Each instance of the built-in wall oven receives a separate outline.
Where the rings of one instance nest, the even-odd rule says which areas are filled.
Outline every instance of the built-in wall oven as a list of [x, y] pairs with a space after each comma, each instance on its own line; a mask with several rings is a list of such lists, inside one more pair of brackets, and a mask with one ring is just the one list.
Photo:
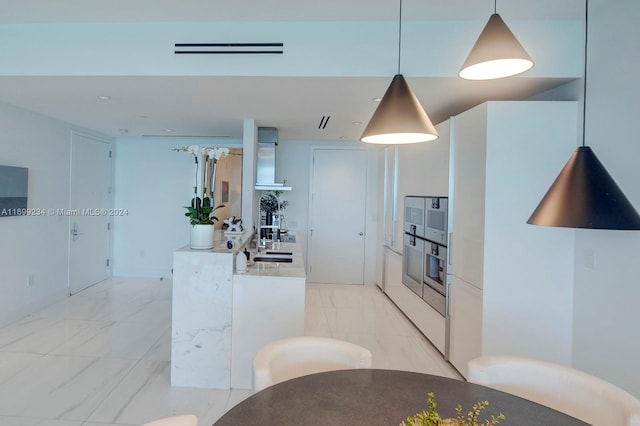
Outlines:
[[424, 257], [425, 259], [423, 281], [423, 299], [431, 306], [442, 315], [446, 316], [446, 297], [447, 247], [431, 242], [425, 242], [425, 248]]
[[417, 236], [406, 233], [403, 236], [403, 256], [402, 281], [405, 286], [422, 298], [423, 292], [424, 263], [425, 259], [424, 255], [425, 241]]
[[444, 197], [405, 196], [404, 217], [403, 262], [403, 284], [416, 294], [443, 316], [446, 316], [447, 240], [448, 233], [447, 220], [448, 199]]

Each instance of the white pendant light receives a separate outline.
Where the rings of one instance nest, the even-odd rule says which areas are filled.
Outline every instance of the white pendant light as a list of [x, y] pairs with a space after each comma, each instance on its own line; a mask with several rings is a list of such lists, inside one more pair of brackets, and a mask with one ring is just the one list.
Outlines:
[[480, 35], [459, 72], [459, 77], [470, 80], [487, 80], [507, 77], [522, 73], [533, 67], [534, 63], [530, 57], [503, 20], [496, 12], [496, 0], [494, 0], [494, 13], [490, 18]]
[[588, 31], [588, 0], [585, 2], [585, 32], [584, 55], [582, 146], [576, 149], [527, 222], [534, 225], [576, 228], [618, 230], [640, 230], [640, 216], [590, 148], [585, 146], [587, 73]]
[[394, 77], [362, 135], [360, 139], [362, 142], [378, 144], [403, 144], [425, 142], [437, 139], [439, 135], [417, 98], [410, 88], [400, 71], [401, 34], [402, 14], [402, 0], [400, 0], [398, 59], [398, 72]]

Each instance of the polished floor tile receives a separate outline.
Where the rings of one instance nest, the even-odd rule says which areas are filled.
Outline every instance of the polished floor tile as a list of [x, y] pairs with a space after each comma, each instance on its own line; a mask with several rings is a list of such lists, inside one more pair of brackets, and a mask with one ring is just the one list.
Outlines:
[[[251, 390], [236, 389], [232, 391], [170, 387], [171, 281], [140, 278], [112, 278], [7, 326], [0, 328], [0, 426], [133, 426], [158, 418], [187, 413], [197, 414], [202, 426], [213, 424], [226, 411], [252, 394]], [[344, 339], [369, 348], [373, 352], [374, 368], [398, 369], [423, 372], [452, 377], [460, 377], [436, 350], [377, 288], [323, 284], [308, 284], [306, 294], [305, 334]]]

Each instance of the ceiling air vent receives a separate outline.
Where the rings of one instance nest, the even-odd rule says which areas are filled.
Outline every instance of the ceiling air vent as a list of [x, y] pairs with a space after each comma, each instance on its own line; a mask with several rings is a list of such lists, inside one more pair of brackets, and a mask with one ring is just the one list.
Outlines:
[[327, 125], [330, 118], [330, 116], [322, 116], [322, 117], [318, 126], [318, 129], [323, 130], [325, 129]]
[[194, 54], [198, 55], [215, 54], [283, 54], [283, 43], [175, 43], [174, 46], [175, 47], [174, 54]]
[[151, 138], [167, 138], [176, 139], [181, 138], [202, 139], [228, 139], [232, 137], [229, 135], [194, 135], [172, 134], [143, 134], [142, 137]]

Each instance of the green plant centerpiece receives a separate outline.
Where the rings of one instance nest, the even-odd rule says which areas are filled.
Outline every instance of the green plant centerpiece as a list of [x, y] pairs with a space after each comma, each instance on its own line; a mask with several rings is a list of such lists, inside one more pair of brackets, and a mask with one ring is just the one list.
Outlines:
[[457, 415], [456, 418], [442, 418], [437, 411], [437, 405], [434, 392], [427, 393], [427, 410], [417, 413], [413, 416], [408, 417], [399, 426], [494, 426], [499, 424], [501, 420], [505, 420], [505, 416], [501, 413], [497, 416], [492, 415], [490, 419], [486, 419], [482, 424], [479, 419], [481, 412], [489, 405], [489, 401], [480, 401], [474, 404], [471, 410], [467, 413], [466, 418], [463, 413], [463, 409], [461, 405], [457, 405], [456, 410]]
[[[215, 239], [214, 226], [219, 219], [214, 214], [215, 211], [223, 207], [225, 204], [215, 205], [213, 200], [214, 195], [212, 190], [207, 190], [207, 185], [212, 189], [214, 184], [216, 164], [221, 157], [229, 155], [229, 148], [223, 148], [209, 147], [201, 148], [196, 145], [192, 145], [174, 149], [174, 151], [189, 153], [193, 158], [195, 165], [195, 177], [194, 194], [189, 206], [183, 206], [188, 210], [184, 214], [189, 220], [191, 226], [190, 237], [190, 247], [193, 249], [208, 249], [213, 248]], [[200, 170], [199, 156], [202, 158], [202, 174]]]
[[211, 199], [205, 195], [202, 199], [196, 195], [191, 201], [191, 205], [184, 207], [188, 210], [183, 214], [190, 219], [189, 220], [191, 225], [214, 225], [219, 219], [212, 214], [218, 209], [224, 207], [223, 203], [214, 207], [211, 203]]

